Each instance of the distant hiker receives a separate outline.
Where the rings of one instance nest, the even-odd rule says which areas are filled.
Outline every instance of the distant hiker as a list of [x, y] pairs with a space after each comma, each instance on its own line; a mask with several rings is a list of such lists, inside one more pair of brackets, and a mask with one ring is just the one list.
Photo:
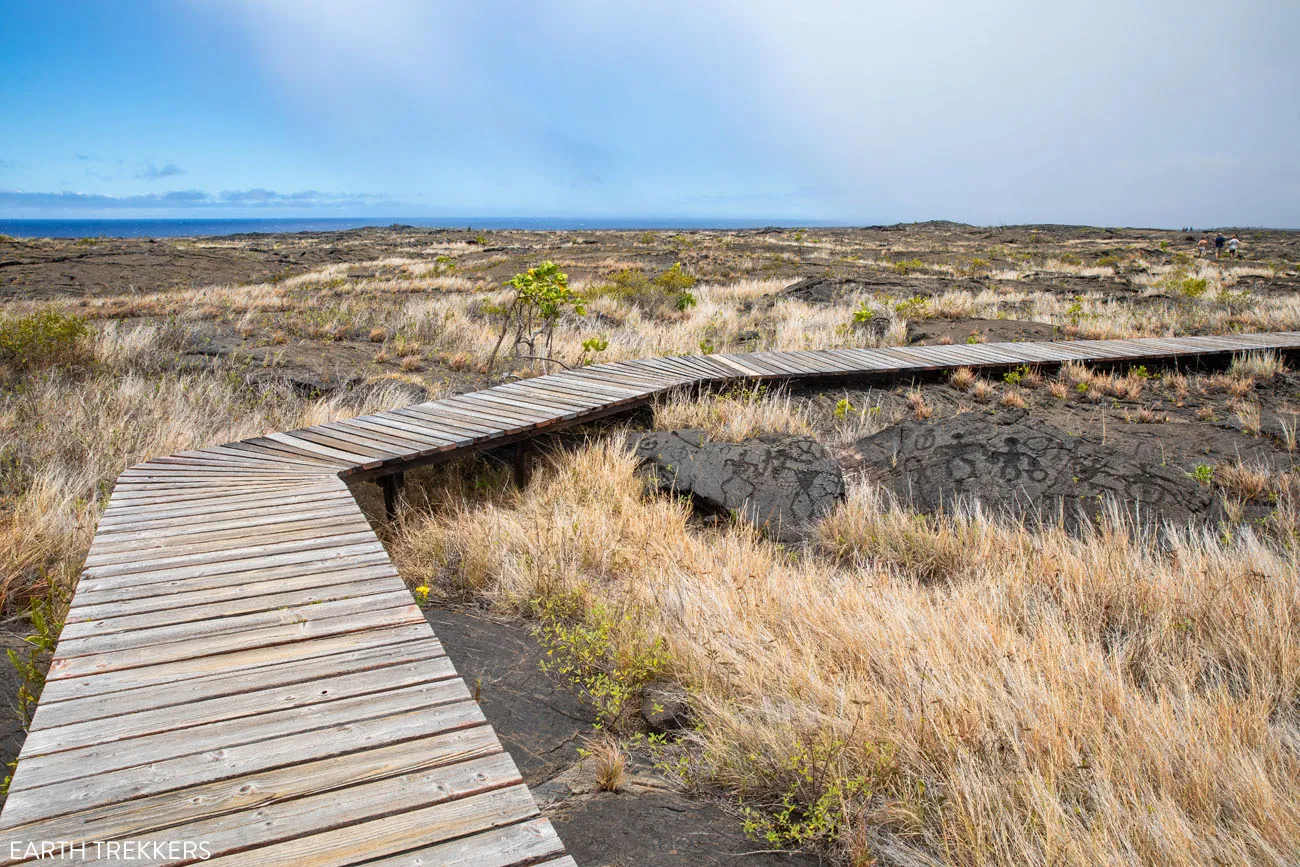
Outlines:
[[1209, 242], [1208, 237], [1202, 237], [1197, 244], [1198, 250], [1198, 256], [1201, 258], [1205, 258], [1208, 254]]
[[1219, 233], [1216, 237], [1214, 242], [1216, 251], [1216, 260], [1220, 258], [1223, 252], [1223, 249], [1227, 240], [1223, 234]]
[[1229, 257], [1233, 259], [1238, 259], [1239, 241], [1237, 237], [1233, 236], [1227, 243], [1227, 246]]

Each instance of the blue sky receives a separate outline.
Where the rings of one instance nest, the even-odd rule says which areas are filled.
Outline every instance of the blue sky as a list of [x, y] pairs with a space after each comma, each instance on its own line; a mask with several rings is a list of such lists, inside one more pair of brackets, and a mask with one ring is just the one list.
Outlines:
[[932, 219], [1174, 226], [1228, 224], [1300, 227], [1300, 2], [1117, 2], [841, 2], [549, 0], [545, 3], [258, 0], [218, 2], [0, 2], [0, 217], [283, 216], [547, 216], [834, 221], [854, 224]]

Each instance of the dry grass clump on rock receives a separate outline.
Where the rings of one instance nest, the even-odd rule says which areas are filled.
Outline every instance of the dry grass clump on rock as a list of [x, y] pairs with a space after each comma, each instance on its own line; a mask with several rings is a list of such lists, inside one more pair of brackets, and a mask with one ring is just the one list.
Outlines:
[[[1114, 524], [1075, 535], [1053, 528], [1034, 531], [971, 511], [922, 519], [863, 486], [820, 526], [819, 541], [807, 551], [789, 551], [743, 527], [693, 530], [685, 504], [646, 495], [628, 454], [608, 443], [591, 445], [544, 468], [527, 490], [480, 501], [447, 497], [440, 512], [408, 513], [392, 549], [407, 579], [524, 615], [561, 606], [575, 625], [594, 618], [606, 625], [608, 674], [625, 677], [652, 644], [665, 650], [664, 673], [688, 685], [699, 720], [687, 781], [731, 792], [749, 806], [751, 828], [828, 847], [846, 863], [1063, 864], [1283, 864], [1300, 856], [1300, 763], [1296, 751], [1300, 678], [1300, 590], [1295, 549], [1273, 546], [1243, 528], [1228, 537], [1182, 531], [1153, 537]], [[781, 820], [782, 804], [798, 805]]]

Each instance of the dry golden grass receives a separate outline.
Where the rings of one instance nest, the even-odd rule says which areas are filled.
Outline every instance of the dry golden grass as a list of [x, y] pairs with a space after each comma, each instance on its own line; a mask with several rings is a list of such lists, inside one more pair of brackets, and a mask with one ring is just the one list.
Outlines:
[[608, 733], [603, 732], [586, 738], [583, 749], [584, 759], [590, 760], [593, 766], [593, 774], [598, 791], [618, 792], [626, 781], [627, 756], [617, 738]]
[[208, 372], [180, 373], [173, 370], [175, 348], [168, 342], [183, 339], [163, 326], [105, 329], [94, 342], [95, 368], [84, 371], [51, 370], [26, 377], [22, 390], [5, 391], [0, 398], [0, 430], [5, 468], [0, 496], [0, 610], [10, 611], [53, 586], [68, 590], [73, 586], [100, 512], [106, 504], [114, 479], [128, 466], [151, 457], [401, 405], [409, 400], [402, 393], [380, 387], [361, 399], [305, 400], [283, 385], [247, 379], [239, 368], [216, 365]]
[[970, 367], [958, 367], [949, 374], [948, 382], [954, 388], [960, 391], [967, 391], [972, 387], [976, 380], [976, 376]]
[[[721, 787], [761, 806], [793, 791], [804, 804], [834, 792], [835, 851], [848, 863], [1059, 864], [1282, 864], [1300, 858], [1300, 763], [1296, 751], [1300, 681], [1300, 589], [1295, 551], [1271, 546], [1244, 528], [1229, 538], [1183, 531], [1155, 539], [1121, 527], [1097, 528], [1077, 537], [1053, 528], [1034, 531], [972, 513], [920, 520], [868, 488], [860, 488], [820, 526], [818, 546], [801, 554], [784, 550], [743, 527], [701, 532], [690, 529], [684, 504], [645, 495], [630, 457], [608, 442], [559, 458], [525, 491], [481, 501], [446, 495], [440, 510], [408, 514], [392, 548], [403, 575], [449, 595], [477, 597], [504, 611], [528, 613], [536, 600], [561, 600], [576, 619], [596, 609], [626, 612], [636, 629], [613, 630], [614, 658], [636, 657], [653, 638], [667, 644], [672, 675], [691, 687], [702, 728], [694, 732], [693, 783]], [[797, 773], [812, 753], [818, 757], [816, 775]]]
[[1014, 387], [1006, 389], [999, 401], [999, 405], [1010, 408], [1025, 408], [1027, 403], [1019, 389]]
[[751, 388], [734, 388], [724, 392], [711, 394], [700, 400], [694, 400], [684, 394], [676, 394], [657, 402], [654, 407], [655, 428], [673, 430], [698, 428], [705, 430], [712, 438], [735, 441], [765, 434], [812, 434], [812, 426], [804, 409], [795, 406], [788, 393], [781, 389], [769, 390], [763, 387]]

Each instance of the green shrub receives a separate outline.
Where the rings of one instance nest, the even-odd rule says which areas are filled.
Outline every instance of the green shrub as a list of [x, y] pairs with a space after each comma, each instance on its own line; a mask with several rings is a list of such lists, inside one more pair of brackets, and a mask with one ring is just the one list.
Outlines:
[[898, 302], [894, 305], [895, 313], [900, 317], [906, 319], [923, 319], [928, 315], [929, 301], [923, 296], [918, 295], [909, 299]]
[[63, 364], [75, 364], [88, 358], [90, 354], [89, 340], [92, 331], [83, 318], [51, 310], [43, 310], [19, 318], [0, 320], [0, 359], [28, 370]]
[[591, 291], [591, 295], [613, 297], [623, 302], [640, 307], [644, 311], [657, 315], [666, 315], [669, 310], [684, 311], [697, 305], [698, 299], [690, 290], [697, 282], [695, 277], [682, 271], [681, 263], [675, 263], [672, 267], [652, 278], [640, 269], [624, 269], [613, 273], [608, 278], [610, 282]]
[[537, 358], [539, 349], [544, 352], [544, 357], [550, 356], [555, 325], [564, 313], [570, 310], [578, 316], [585, 315], [584, 299], [569, 288], [567, 275], [553, 262], [545, 261], [539, 265], [517, 274], [503, 285], [516, 290], [516, 296], [505, 310], [500, 334], [489, 360], [489, 367], [494, 363], [507, 334], [513, 331], [515, 356]]
[[921, 260], [915, 258], [908, 260], [896, 260], [889, 264], [894, 272], [904, 276], [915, 271], [922, 270], [925, 266]]
[[614, 610], [599, 604], [586, 607], [575, 600], [562, 597], [547, 597], [533, 600], [532, 608], [540, 623], [534, 630], [545, 653], [541, 668], [567, 681], [596, 712], [598, 728], [619, 727], [635, 707], [642, 687], [654, 679], [667, 665], [669, 658], [664, 638], [647, 633], [632, 609]]

